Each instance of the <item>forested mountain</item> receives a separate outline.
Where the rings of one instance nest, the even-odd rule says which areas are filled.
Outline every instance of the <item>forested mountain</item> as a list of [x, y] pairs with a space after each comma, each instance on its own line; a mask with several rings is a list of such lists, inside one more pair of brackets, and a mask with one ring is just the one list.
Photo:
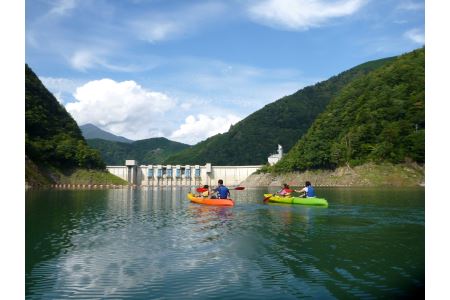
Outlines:
[[99, 150], [103, 159], [107, 165], [124, 165], [126, 159], [130, 159], [137, 160], [139, 164], [161, 164], [167, 157], [190, 147], [189, 145], [168, 140], [168, 139], [160, 137], [161, 138], [153, 138], [140, 140], [130, 143], [117, 142], [98, 139], [88, 139], [87, 143], [92, 147]]
[[309, 128], [318, 115], [323, 111], [332, 98], [336, 97], [344, 86], [357, 79], [393, 60], [393, 57], [365, 63], [344, 72], [325, 81], [304, 88], [289, 96], [284, 97], [262, 108], [230, 128], [227, 133], [216, 135], [168, 158], [164, 163], [177, 164], [202, 164], [209, 162], [218, 165], [250, 165], [267, 163], [267, 157], [277, 151], [277, 145], [281, 143], [286, 153], [294, 145]]
[[92, 124], [88, 123], [80, 126], [81, 131], [83, 136], [86, 140], [91, 139], [101, 139], [110, 141], [114, 141], [128, 143], [134, 142], [133, 141], [121, 136], [118, 136], [103, 130]]
[[30, 159], [37, 165], [47, 165], [65, 169], [77, 167], [99, 169], [104, 169], [105, 165], [97, 151], [89, 147], [84, 139], [76, 122], [65, 109], [45, 87], [32, 70], [25, 64], [25, 149], [26, 156]]
[[425, 142], [425, 49], [422, 48], [398, 57], [393, 61], [366, 75], [357, 78], [340, 91], [339, 95], [332, 100], [325, 111], [321, 113], [304, 136], [274, 168], [275, 171], [300, 171], [308, 169], [327, 169], [347, 164], [356, 165], [371, 161], [375, 162], [384, 161], [398, 163], [407, 161], [424, 162]]

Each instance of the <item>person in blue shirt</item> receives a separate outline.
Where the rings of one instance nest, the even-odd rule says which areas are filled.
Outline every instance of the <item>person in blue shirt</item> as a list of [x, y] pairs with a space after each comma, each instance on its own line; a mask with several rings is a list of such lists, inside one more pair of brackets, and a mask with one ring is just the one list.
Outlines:
[[315, 197], [316, 197], [314, 188], [313, 187], [309, 181], [306, 181], [305, 183], [305, 187], [301, 190], [296, 190], [296, 192], [303, 193], [302, 197], [306, 198]]
[[229, 198], [230, 194], [230, 193], [229, 189], [225, 186], [223, 185], [223, 181], [224, 180], [220, 179], [218, 181], [218, 185], [214, 190], [213, 188], [213, 192], [217, 193], [216, 195], [212, 195], [211, 198], [225, 199]]

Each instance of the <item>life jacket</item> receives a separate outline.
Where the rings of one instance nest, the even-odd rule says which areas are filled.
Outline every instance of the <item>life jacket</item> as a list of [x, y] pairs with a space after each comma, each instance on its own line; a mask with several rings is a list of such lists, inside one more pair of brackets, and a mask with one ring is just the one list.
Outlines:
[[283, 188], [280, 192], [279, 194], [282, 195], [288, 195], [293, 192], [292, 191], [292, 190], [288, 188]]
[[207, 190], [201, 193], [203, 194], [200, 194], [204, 197], [208, 197], [209, 195], [209, 191]]
[[225, 186], [222, 185], [217, 188], [217, 190], [218, 198], [223, 199], [227, 199], [229, 191], [229, 189]]
[[308, 186], [307, 189], [306, 196], [309, 197], [315, 197], [316, 195], [315, 196], [315, 191], [313, 187], [312, 186]]

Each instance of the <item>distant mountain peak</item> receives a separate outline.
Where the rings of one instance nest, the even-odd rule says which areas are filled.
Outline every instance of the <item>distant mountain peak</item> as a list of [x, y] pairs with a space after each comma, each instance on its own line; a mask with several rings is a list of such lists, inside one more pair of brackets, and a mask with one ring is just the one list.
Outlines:
[[83, 125], [82, 126], [82, 127], [89, 128], [89, 129], [92, 128], [98, 129], [98, 127], [97, 127], [91, 123], [87, 123]]
[[167, 157], [190, 147], [189, 145], [169, 140], [163, 137], [158, 137], [156, 138], [151, 138], [142, 140], [138, 140], [131, 143], [125, 143], [112, 141], [108, 141], [103, 139], [91, 139], [87, 140], [88, 144], [95, 149], [99, 150], [105, 162], [109, 165], [122, 165], [126, 159], [132, 159], [136, 160], [141, 164], [162, 164]]
[[93, 124], [89, 123], [86, 124], [82, 125], [81, 124], [80, 128], [85, 139], [101, 139], [110, 141], [114, 141], [127, 143], [131, 143], [134, 141], [124, 137], [115, 135], [99, 128]]

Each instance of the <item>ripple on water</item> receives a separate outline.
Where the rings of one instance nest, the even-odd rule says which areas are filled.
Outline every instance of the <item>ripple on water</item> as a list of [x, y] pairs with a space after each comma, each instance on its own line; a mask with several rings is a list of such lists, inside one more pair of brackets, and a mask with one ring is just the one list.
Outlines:
[[69, 214], [69, 220], [59, 227], [58, 219], [53, 220], [55, 230], [45, 229], [49, 232], [29, 248], [44, 254], [33, 263], [26, 275], [27, 299], [56, 299], [65, 298], [88, 299], [108, 298], [167, 299], [245, 299], [293, 299], [311, 297], [321, 299], [346, 298], [379, 298], [385, 295], [401, 295], [396, 283], [420, 285], [421, 263], [421, 246], [416, 241], [423, 236], [423, 219], [420, 212], [410, 214], [411, 210], [392, 207], [378, 209], [375, 204], [368, 208], [360, 205], [334, 204], [327, 209], [289, 206], [274, 206], [255, 203], [248, 191], [245, 199], [232, 208], [210, 207], [190, 204], [183, 198], [174, 198], [170, 190], [159, 193], [114, 192], [112, 199], [77, 202], [77, 213]]

